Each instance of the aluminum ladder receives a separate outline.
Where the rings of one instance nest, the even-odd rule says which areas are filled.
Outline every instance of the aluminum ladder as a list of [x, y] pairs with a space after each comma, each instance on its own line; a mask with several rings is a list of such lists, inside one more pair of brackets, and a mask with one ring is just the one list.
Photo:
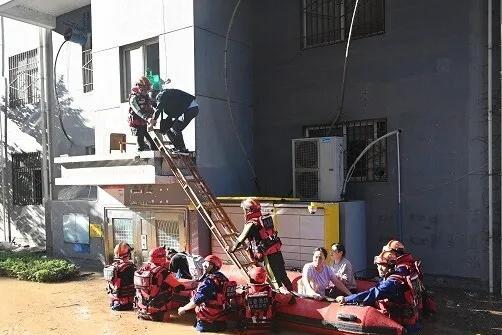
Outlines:
[[243, 244], [233, 254], [228, 251], [237, 241], [238, 234], [235, 227], [226, 213], [223, 208], [212, 193], [195, 166], [192, 157], [185, 155], [176, 154], [166, 145], [170, 143], [163, 141], [163, 136], [158, 129], [149, 129], [148, 132], [155, 144], [156, 144], [163, 159], [169, 166], [178, 182], [220, 245], [234, 264], [249, 278], [249, 269], [254, 266], [254, 262]]

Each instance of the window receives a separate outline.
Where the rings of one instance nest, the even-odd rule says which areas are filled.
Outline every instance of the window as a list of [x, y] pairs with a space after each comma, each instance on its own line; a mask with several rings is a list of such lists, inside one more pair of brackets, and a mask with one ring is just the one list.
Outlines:
[[159, 61], [159, 45], [157, 40], [151, 40], [143, 42], [121, 47], [120, 51], [121, 59], [121, 74], [122, 96], [122, 101], [127, 101], [131, 88], [139, 77], [144, 75], [149, 77], [152, 82], [159, 79], [160, 68]]
[[9, 57], [9, 107], [16, 107], [23, 106], [27, 104], [34, 104], [39, 102], [40, 96], [38, 85], [39, 74], [38, 71], [38, 49], [34, 49]]
[[22, 206], [29, 205], [37, 205], [42, 204], [42, 186], [41, 161], [40, 152], [36, 152], [32, 153], [18, 153], [12, 154], [12, 173], [13, 195], [13, 201], [14, 205]]
[[127, 242], [130, 246], [134, 246], [134, 228], [133, 224], [132, 219], [124, 218], [112, 218], [113, 230], [113, 241], [114, 245], [115, 245], [121, 242]]
[[83, 87], [83, 92], [85, 93], [89, 92], [93, 90], [93, 76], [92, 53], [92, 49], [87, 49], [89, 50], [84, 50], [82, 53], [82, 65]]
[[[356, 0], [302, 0], [303, 6], [302, 47], [307, 48], [331, 44], [344, 41], [347, 39], [352, 18], [352, 15]], [[359, 38], [373, 35], [383, 33], [385, 28], [385, 11], [384, 0], [360, 0], [358, 6], [356, 17], [354, 23], [352, 38]]]
[[[387, 133], [386, 119], [378, 119], [376, 120], [352, 121], [335, 125], [333, 132], [333, 136], [344, 136], [346, 141], [346, 146], [345, 169], [347, 171], [367, 145], [377, 138]], [[361, 159], [357, 164], [350, 181], [387, 181], [387, 142], [384, 140], [375, 144]], [[329, 136], [329, 126], [311, 126], [305, 127], [304, 131], [306, 137], [320, 137]]]
[[63, 222], [64, 242], [73, 243], [89, 244], [89, 217], [85, 215], [81, 214], [67, 214], [63, 216]]

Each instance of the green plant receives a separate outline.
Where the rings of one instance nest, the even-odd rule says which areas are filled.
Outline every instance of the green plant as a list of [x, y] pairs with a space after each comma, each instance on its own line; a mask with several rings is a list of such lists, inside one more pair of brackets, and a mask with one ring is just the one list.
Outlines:
[[23, 280], [27, 280], [39, 282], [55, 282], [74, 279], [78, 276], [79, 272], [76, 265], [66, 260], [48, 257], [42, 253], [17, 253], [6, 251], [0, 251], [0, 275], [5, 276], [14, 277]]

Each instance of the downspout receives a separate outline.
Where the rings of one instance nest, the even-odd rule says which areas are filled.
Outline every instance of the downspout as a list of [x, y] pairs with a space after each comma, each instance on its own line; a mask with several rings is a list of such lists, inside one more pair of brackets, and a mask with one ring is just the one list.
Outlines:
[[3, 108], [4, 116], [4, 124], [5, 130], [1, 129], [2, 125], [0, 120], [0, 141], [4, 146], [4, 148], [0, 148], [1, 156], [1, 162], [0, 167], [2, 170], [1, 182], [2, 192], [2, 217], [4, 236], [4, 241], [10, 242], [11, 238], [10, 223], [9, 210], [6, 189], [6, 182], [5, 178], [7, 161], [7, 117], [8, 109], [7, 111], [8, 95], [8, 81], [5, 75], [5, 45], [4, 22], [4, 17], [0, 15], [1, 43], [1, 67], [2, 65], [1, 74], [4, 90], [3, 94], [4, 100]]
[[489, 293], [493, 295], [494, 291], [493, 250], [493, 204], [492, 206], [493, 198], [493, 164], [492, 149], [493, 133], [492, 129], [493, 123], [493, 110], [492, 106], [493, 102], [492, 91], [492, 66], [493, 68], [492, 59], [492, 16], [492, 0], [488, 0], [488, 8], [487, 17], [488, 24], [487, 28], [488, 32], [488, 96], [488, 152], [488, 222], [489, 235], [488, 237], [489, 247], [489, 255], [488, 259], [489, 263]]
[[[500, 269], [501, 273], [500, 290], [500, 294], [502, 297], [502, 217], [501, 219], [500, 226], [501, 242], [500, 240], [501, 254], [501, 260]], [[501, 57], [500, 62], [501, 60], [501, 70], [500, 74], [501, 88], [501, 92], [500, 90], [501, 95], [500, 97], [501, 101], [499, 102], [501, 103], [500, 107], [502, 111], [502, 45], [499, 50], [499, 54]], [[502, 32], [502, 16], [500, 20], [501, 29], [501, 33], [502, 34]], [[502, 3], [500, 6], [500, 15], [502, 15]], [[501, 39], [502, 41], [502, 35], [501, 34], [499, 43]], [[501, 120], [501, 128], [502, 126], [502, 118]], [[501, 199], [501, 207], [502, 205], [502, 197]], [[502, 144], [502, 137], [501, 139], [501, 146]], [[501, 157], [501, 164], [502, 162], [502, 155]], [[502, 186], [502, 179], [501, 181], [501, 188]]]
[[42, 177], [42, 181], [43, 197], [42, 204], [45, 210], [46, 203], [49, 199], [49, 195], [47, 161], [47, 120], [46, 101], [45, 78], [45, 60], [44, 56], [45, 50], [44, 40], [45, 40], [44, 28], [39, 28], [39, 72], [40, 94], [40, 106], [42, 126], [42, 172], [41, 170]]

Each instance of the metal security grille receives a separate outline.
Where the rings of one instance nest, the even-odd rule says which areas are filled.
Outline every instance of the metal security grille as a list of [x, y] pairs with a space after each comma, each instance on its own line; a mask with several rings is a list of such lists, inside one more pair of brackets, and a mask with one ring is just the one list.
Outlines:
[[[373, 120], [353, 121], [337, 124], [333, 130], [332, 136], [344, 136], [346, 140], [346, 162], [345, 166], [347, 170], [353, 163], [357, 157], [364, 149], [369, 144], [377, 138], [387, 133], [386, 120], [384, 119]], [[387, 169], [387, 141], [385, 140], [377, 143], [367, 152], [357, 164], [354, 172], [350, 181], [387, 181], [388, 176]], [[330, 131], [329, 126], [309, 126], [305, 128], [305, 137], [318, 137], [329, 136]]]
[[92, 49], [90, 49], [82, 52], [82, 68], [83, 84], [83, 88], [84, 94], [93, 90], [93, 74], [92, 53]]
[[157, 231], [157, 242], [159, 246], [164, 246], [176, 249], [176, 250], [180, 250], [180, 234], [179, 230], [180, 220], [155, 220]]
[[42, 189], [41, 166], [41, 159], [40, 152], [36, 152], [32, 153], [18, 153], [12, 154], [12, 174], [13, 196], [13, 204], [18, 206], [33, 205], [37, 205], [42, 204]]
[[[330, 44], [345, 41], [348, 36], [352, 15], [356, 0], [303, 0], [303, 14], [302, 47], [306, 48]], [[352, 38], [359, 38], [373, 35], [383, 33], [385, 29], [385, 5], [384, 0], [360, 0], [359, 3], [353, 29]]]
[[134, 232], [132, 219], [124, 218], [112, 218], [114, 245], [115, 245], [121, 242], [125, 242], [132, 246], [134, 245]]
[[9, 106], [14, 107], [23, 106], [27, 104], [34, 104], [39, 102], [40, 98], [40, 94], [38, 84], [39, 79], [38, 66], [38, 49], [34, 49], [29, 51], [25, 52], [9, 57]]

